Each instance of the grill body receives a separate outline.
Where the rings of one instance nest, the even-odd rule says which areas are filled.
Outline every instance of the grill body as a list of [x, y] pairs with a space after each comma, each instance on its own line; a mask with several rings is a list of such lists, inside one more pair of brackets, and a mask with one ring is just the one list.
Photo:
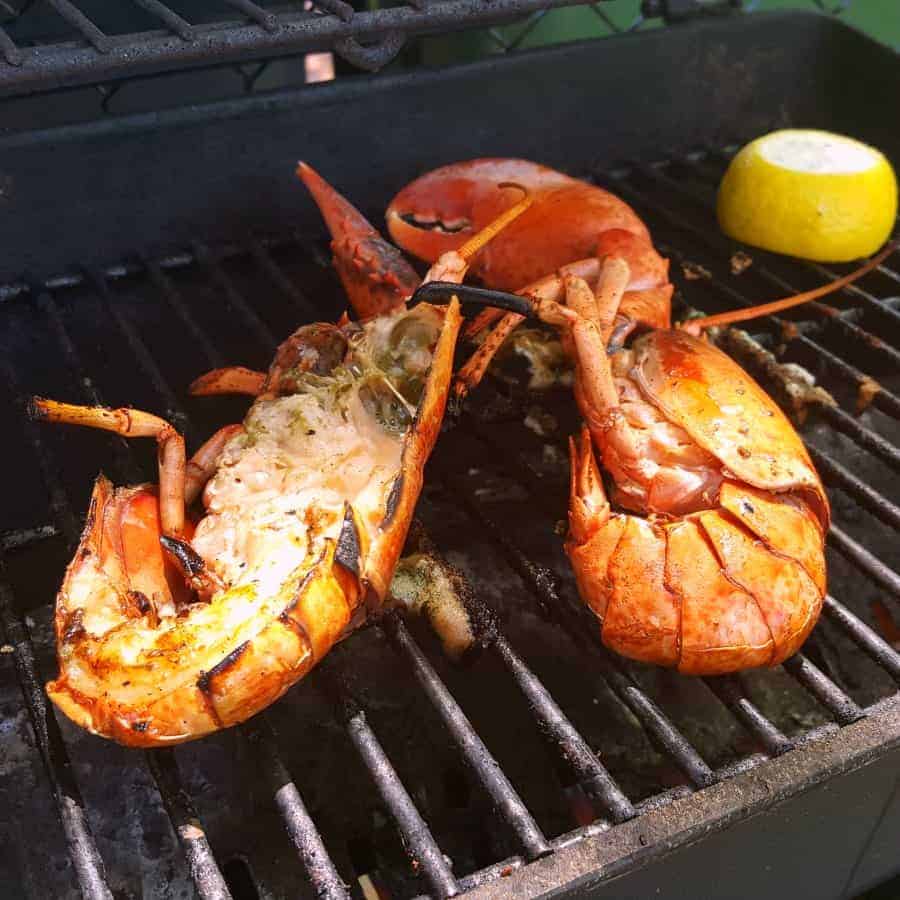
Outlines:
[[[705, 682], [622, 663], [593, 646], [552, 527], [564, 513], [565, 465], [521, 419], [536, 403], [562, 437], [576, 425], [571, 400], [563, 391], [537, 400], [516, 389], [487, 388], [473, 411], [444, 435], [430, 470], [421, 514], [439, 545], [470, 574], [478, 595], [497, 611], [504, 636], [467, 669], [448, 666], [423, 628], [389, 623], [354, 636], [259, 723], [171, 752], [143, 756], [93, 739], [48, 713], [37, 685], [54, 668], [49, 606], [97, 469], [132, 482], [154, 477], [152, 450], [88, 432], [39, 429], [21, 416], [27, 392], [147, 408], [172, 418], [194, 446], [220, 424], [241, 418], [242, 403], [185, 400], [184, 387], [198, 371], [228, 362], [265, 367], [275, 343], [304, 320], [337, 318], [342, 304], [313, 207], [291, 176], [297, 158], [309, 160], [375, 220], [396, 188], [430, 167], [476, 155], [522, 155], [602, 180], [634, 204], [673, 263], [684, 301], [708, 310], [803, 288], [833, 274], [759, 254], [740, 281], [728, 274], [730, 246], [715, 230], [708, 206], [727, 144], [785, 125], [831, 128], [870, 141], [900, 161], [900, 141], [887, 110], [900, 91], [898, 56], [829, 19], [796, 14], [691, 23], [656, 33], [571, 45], [443, 70], [363, 80], [0, 138], [2, 411], [9, 432], [2, 530], [7, 552], [0, 599], [7, 644], [2, 710], [11, 741], [5, 764], [5, 827], [14, 850], [0, 870], [11, 894], [53, 895], [250, 896], [342, 896], [341, 882], [372, 872], [393, 895], [630, 896], [750, 896], [801, 890], [820, 897], [852, 895], [897, 870], [900, 657], [869, 629], [875, 599], [898, 618], [900, 502], [893, 473], [900, 465], [900, 339], [897, 274], [882, 274], [871, 291], [849, 293], [842, 316], [809, 313], [785, 357], [810, 367], [841, 404], [814, 409], [804, 431], [836, 500], [829, 605], [807, 653], [776, 672]], [[882, 388], [862, 419], [849, 414], [863, 372]], [[709, 275], [694, 281], [679, 275], [691, 263]]]

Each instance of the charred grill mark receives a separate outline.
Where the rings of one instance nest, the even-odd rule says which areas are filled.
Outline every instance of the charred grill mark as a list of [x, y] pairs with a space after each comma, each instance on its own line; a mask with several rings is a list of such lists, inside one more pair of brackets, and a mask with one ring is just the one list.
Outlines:
[[299, 585], [294, 598], [291, 602], [278, 616], [279, 620], [287, 627], [292, 627], [304, 642], [310, 654], [315, 662], [315, 649], [311, 639], [303, 623], [296, 618], [293, 613], [314, 578], [318, 577], [320, 567], [326, 555], [326, 551], [306, 574]]
[[338, 539], [334, 557], [334, 560], [359, 578], [362, 568], [362, 559], [361, 542], [352, 507], [349, 503], [345, 503], [345, 512], [342, 527]]
[[394, 481], [387, 499], [385, 507], [385, 514], [381, 524], [382, 527], [386, 527], [391, 524], [403, 493], [404, 479], [404, 473], [401, 471]]
[[279, 617], [287, 616], [293, 618], [292, 613], [303, 596], [307, 588], [314, 578], [318, 576], [319, 572], [319, 568], [325, 556], [324, 552], [314, 565], [306, 574], [303, 578], [292, 601], [282, 612]]
[[197, 686], [204, 694], [210, 694], [214, 686], [213, 681], [237, 663], [240, 658], [249, 647], [251, 642], [250, 640], [245, 640], [227, 655], [207, 672], [202, 672], [197, 680]]
[[209, 684], [204, 680], [208, 676], [202, 672], [197, 682], [198, 691], [201, 701], [215, 724], [220, 729], [224, 724], [215, 707], [213, 699], [211, 695], [206, 688]]
[[222, 675], [235, 665], [250, 645], [251, 641], [247, 639], [228, 654], [207, 672], [201, 672], [197, 679], [196, 684], [204, 704], [218, 727], [223, 727], [223, 722], [216, 709], [213, 694], [215, 679]]

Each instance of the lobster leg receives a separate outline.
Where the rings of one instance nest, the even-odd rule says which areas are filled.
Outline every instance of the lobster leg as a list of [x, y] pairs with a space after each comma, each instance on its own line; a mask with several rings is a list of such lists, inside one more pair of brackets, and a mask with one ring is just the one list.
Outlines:
[[[455, 397], [462, 399], [481, 382], [494, 357], [510, 334], [527, 317], [515, 312], [504, 313], [496, 308], [486, 308], [473, 320], [466, 332], [467, 338], [472, 338], [491, 325], [498, 322], [457, 373], [453, 389]], [[536, 306], [543, 302], [561, 302], [564, 296], [564, 280], [567, 275], [577, 275], [588, 280], [595, 278], [599, 270], [599, 260], [587, 259], [563, 267], [557, 274], [545, 277], [516, 293], [532, 300]]]
[[216, 470], [220, 456], [227, 442], [235, 435], [243, 430], [243, 425], [235, 424], [222, 427], [216, 432], [198, 449], [187, 463], [185, 479], [185, 502], [188, 507], [195, 501]]
[[609, 343], [630, 277], [629, 265], [622, 258], [609, 258], [603, 263], [594, 296], [594, 306], [596, 310], [596, 321], [605, 346]]
[[196, 396], [206, 396], [222, 394], [236, 394], [256, 397], [262, 392], [267, 374], [238, 366], [234, 366], [212, 370], [195, 379], [188, 388], [189, 394]]
[[458, 371], [453, 387], [454, 395], [462, 399], [481, 382], [487, 369], [494, 357], [513, 330], [523, 321], [525, 317], [516, 313], [509, 312], [501, 317], [499, 322], [486, 336], [484, 340]]
[[183, 538], [185, 522], [185, 481], [186, 459], [184, 439], [168, 422], [152, 414], [129, 408], [112, 409], [71, 404], [35, 397], [31, 404], [31, 414], [38, 420], [91, 427], [109, 431], [125, 437], [154, 437], [158, 442], [159, 478], [159, 499], [161, 526], [164, 535], [178, 539]]

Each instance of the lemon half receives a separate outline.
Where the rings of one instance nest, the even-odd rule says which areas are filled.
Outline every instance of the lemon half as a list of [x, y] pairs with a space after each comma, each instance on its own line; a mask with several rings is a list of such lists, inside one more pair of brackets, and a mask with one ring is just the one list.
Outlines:
[[768, 250], [821, 262], [845, 262], [873, 254], [890, 235], [897, 215], [898, 183], [890, 164], [881, 151], [848, 137], [817, 130], [781, 130], [766, 135], [745, 146], [732, 160], [719, 187], [717, 210], [720, 227], [726, 234], [742, 242]]

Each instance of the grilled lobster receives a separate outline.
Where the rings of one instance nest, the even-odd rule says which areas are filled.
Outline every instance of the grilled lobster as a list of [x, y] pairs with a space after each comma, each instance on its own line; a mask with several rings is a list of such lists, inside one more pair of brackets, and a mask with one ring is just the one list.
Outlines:
[[[577, 219], [576, 240], [540, 224], [523, 241], [523, 268], [530, 270], [529, 253], [540, 246], [565, 264], [511, 296], [497, 291], [464, 289], [458, 296], [507, 309], [498, 331], [532, 313], [560, 329], [564, 348], [575, 363], [574, 393], [586, 426], [570, 444], [569, 532], [565, 546], [582, 598], [600, 620], [604, 644], [625, 656], [695, 674], [716, 674], [779, 663], [798, 650], [817, 620], [826, 590], [824, 539], [831, 520], [827, 496], [799, 436], [776, 404], [729, 356], [689, 333], [703, 328], [697, 319], [684, 330], [670, 330], [668, 299], [661, 307], [657, 285], [648, 296], [658, 319], [625, 304], [635, 287], [634, 256], [598, 241], [586, 249], [587, 219], [596, 233], [604, 233], [596, 204], [584, 203], [582, 220], [571, 210], [558, 226], [563, 233]], [[447, 214], [464, 215], [460, 206], [442, 205], [458, 184], [447, 173], [475, 171], [484, 180], [455, 196], [501, 198], [503, 192], [492, 173], [499, 161], [478, 161], [426, 175], [400, 193], [390, 209], [409, 209], [410, 197], [418, 204], [420, 223]], [[753, 310], [710, 317], [708, 324], [721, 324], [779, 310], [841, 287], [878, 263], [883, 256], [827, 287]], [[476, 385], [499, 343], [486, 341], [461, 372], [461, 393]], [[492, 286], [516, 284], [515, 251], [508, 231], [504, 275], [496, 280], [483, 259], [480, 274]], [[391, 229], [400, 242], [417, 253], [426, 247], [424, 237], [413, 243], [405, 226]], [[442, 296], [443, 286], [432, 283], [416, 293], [422, 299]], [[636, 262], [640, 279], [647, 269], [649, 238]], [[614, 487], [611, 504], [596, 456]], [[580, 260], [569, 255], [573, 245], [594, 254]], [[622, 211], [611, 205], [611, 222], [620, 227]], [[635, 329], [652, 329], [625, 347]], [[535, 167], [554, 186], [556, 172]], [[521, 235], [529, 218], [524, 215], [517, 224]]]
[[[404, 302], [420, 281], [414, 272], [349, 203], [302, 163], [298, 172], [313, 193], [332, 233], [336, 267], [361, 323], [303, 325], [281, 345], [267, 374], [236, 368], [211, 372], [193, 384], [194, 394], [241, 393], [257, 396], [243, 423], [220, 430], [188, 462], [183, 437], [163, 419], [134, 409], [87, 408], [35, 397], [32, 414], [43, 420], [105, 429], [126, 437], [155, 437], [159, 448], [159, 484], [115, 488], [102, 474], [96, 481], [83, 535], [57, 597], [55, 620], [60, 672], [46, 687], [53, 702], [75, 722], [90, 731], [130, 746], [172, 745], [242, 722], [277, 699], [385, 599], [422, 484], [422, 471], [440, 428], [451, 376], [453, 353], [461, 320], [458, 303], [407, 309]], [[528, 205], [525, 201], [463, 247], [442, 256], [426, 277], [461, 281], [471, 256]], [[205, 510], [196, 521], [189, 510], [202, 493]]]

